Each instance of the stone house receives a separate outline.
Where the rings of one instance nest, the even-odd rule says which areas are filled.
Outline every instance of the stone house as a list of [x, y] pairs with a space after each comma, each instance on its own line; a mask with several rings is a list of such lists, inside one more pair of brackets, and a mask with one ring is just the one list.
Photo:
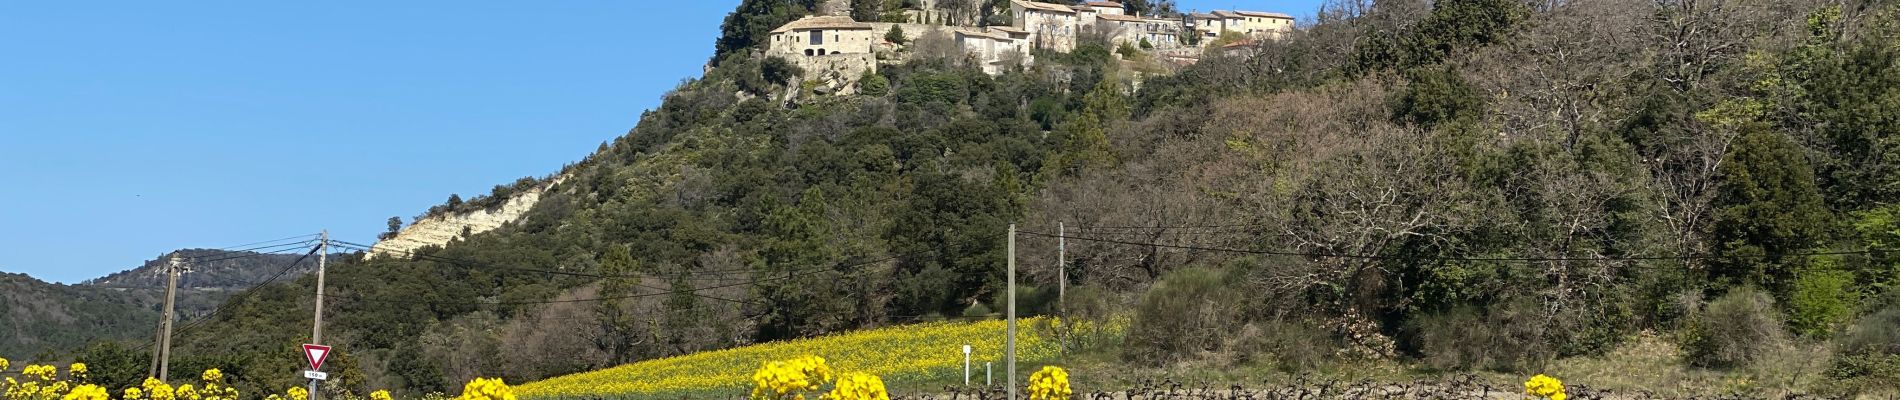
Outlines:
[[1082, 6], [1093, 10], [1097, 13], [1103, 15], [1122, 15], [1126, 13], [1124, 5], [1120, 3], [1111, 1], [1089, 1]]
[[1011, 1], [1012, 27], [1028, 31], [1030, 41], [1034, 47], [1060, 52], [1073, 51], [1081, 27], [1080, 14], [1074, 9], [1065, 5], [1017, 0]]
[[780, 57], [805, 70], [805, 78], [824, 87], [848, 93], [856, 81], [866, 73], [876, 73], [877, 61], [873, 49], [883, 38], [870, 24], [859, 23], [847, 16], [811, 16], [794, 21], [772, 31], [766, 51], [766, 55]]
[[1293, 17], [1286, 14], [1266, 12], [1234, 10], [1218, 10], [1211, 13], [1188, 13], [1184, 19], [1185, 27], [1200, 36], [1204, 45], [1224, 32], [1234, 32], [1258, 39], [1278, 39], [1295, 28], [1295, 21]]
[[998, 29], [976, 28], [967, 28], [954, 31], [954, 38], [959, 47], [970, 56], [971, 60], [979, 64], [983, 72], [992, 75], [998, 74], [1031, 61], [1029, 42], [1024, 33], [1020, 38], [1013, 32]]
[[1179, 38], [1183, 29], [1182, 21], [1162, 18], [1149, 18], [1119, 14], [1101, 14], [1098, 19], [1095, 29], [1107, 38], [1113, 46], [1119, 46], [1124, 43], [1137, 46], [1144, 41], [1154, 48], [1161, 49], [1180, 47]]

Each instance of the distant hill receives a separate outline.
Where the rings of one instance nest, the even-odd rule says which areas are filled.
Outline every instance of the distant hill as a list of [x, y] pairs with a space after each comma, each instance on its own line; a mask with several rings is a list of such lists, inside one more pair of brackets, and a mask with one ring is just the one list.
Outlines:
[[[0, 273], [0, 357], [34, 357], [48, 352], [65, 353], [95, 341], [116, 340], [146, 341], [152, 336], [159, 320], [164, 298], [165, 277], [159, 272], [167, 259], [161, 256], [138, 267], [72, 285], [45, 282], [23, 274]], [[301, 254], [269, 254], [188, 248], [178, 253], [193, 261], [190, 273], [181, 276], [176, 301], [176, 312], [180, 321], [190, 321], [210, 313], [233, 294], [255, 283], [276, 277], [278, 281], [292, 280], [314, 271], [316, 257], [299, 259]]]
[[[179, 288], [202, 289], [240, 289], [278, 274], [294, 260], [298, 263], [288, 272], [284, 272], [282, 277], [291, 278], [314, 272], [317, 262], [316, 257], [304, 257], [300, 254], [266, 254], [206, 249], [185, 249], [176, 252], [188, 261], [190, 273], [180, 276]], [[138, 267], [83, 282], [80, 285], [111, 288], [165, 288], [166, 278], [161, 272], [168, 259], [169, 254], [146, 261]]]
[[[152, 334], [152, 330], [159, 318], [158, 310], [163, 299], [147, 291], [111, 289], [80, 285], [66, 285], [41, 281], [23, 274], [0, 273], [0, 339], [0, 357], [34, 357], [45, 352], [74, 349], [95, 341], [128, 339]], [[213, 299], [196, 299], [190, 303], [214, 305]]]

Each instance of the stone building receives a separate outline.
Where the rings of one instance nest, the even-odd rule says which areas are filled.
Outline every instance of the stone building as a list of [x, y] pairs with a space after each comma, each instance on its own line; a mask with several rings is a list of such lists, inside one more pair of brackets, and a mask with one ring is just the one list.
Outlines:
[[859, 23], [846, 16], [811, 16], [794, 21], [772, 31], [766, 55], [784, 58], [804, 70], [806, 79], [817, 82], [822, 86], [848, 92], [855, 81], [864, 74], [876, 72], [877, 61], [872, 48], [883, 39], [870, 24]]
[[1222, 32], [1235, 32], [1257, 39], [1278, 39], [1295, 28], [1295, 19], [1287, 14], [1253, 11], [1238, 11], [1218, 10], [1211, 13], [1188, 13], [1185, 19], [1186, 26], [1202, 37], [1202, 42], [1207, 44], [1211, 39], [1219, 37]]
[[1095, 27], [1096, 31], [1102, 34], [1115, 46], [1123, 44], [1138, 45], [1145, 42], [1154, 49], [1164, 49], [1180, 47], [1179, 39], [1183, 28], [1182, 21], [1162, 18], [1148, 18], [1119, 14], [1101, 14]]
[[988, 28], [967, 28], [955, 30], [954, 36], [957, 43], [974, 63], [978, 63], [985, 73], [995, 75], [1030, 62], [1031, 58], [1027, 34], [1008, 30]]
[[1076, 10], [1064, 5], [1016, 0], [1011, 1], [1012, 27], [1028, 31], [1031, 44], [1037, 48], [1061, 52], [1068, 52], [1074, 49], [1081, 25], [1080, 16]]

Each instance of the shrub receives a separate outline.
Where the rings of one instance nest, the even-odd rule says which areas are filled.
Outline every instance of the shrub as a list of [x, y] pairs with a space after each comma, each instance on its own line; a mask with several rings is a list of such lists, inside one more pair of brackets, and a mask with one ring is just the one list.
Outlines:
[[888, 42], [901, 45], [907, 42], [907, 38], [900, 25], [893, 25], [891, 29], [885, 34], [884, 39]]
[[1841, 381], [1840, 388], [1845, 392], [1856, 393], [1879, 388], [1890, 390], [1900, 387], [1900, 307], [1888, 306], [1881, 311], [1866, 316], [1843, 332], [1839, 340], [1839, 355], [1833, 362], [1828, 371], [1828, 377]]
[[1546, 330], [1542, 311], [1535, 302], [1521, 301], [1489, 310], [1466, 307], [1426, 315], [1409, 322], [1413, 345], [1428, 366], [1446, 370], [1462, 370], [1485, 369], [1512, 372], [1528, 371], [1555, 355], [1555, 351], [1543, 334]]
[[1235, 335], [1233, 348], [1237, 363], [1269, 363], [1279, 370], [1290, 373], [1317, 369], [1330, 359], [1342, 345], [1336, 336], [1312, 323], [1299, 320], [1281, 321], [1277, 320], [1249, 324], [1241, 329], [1239, 334]]
[[1851, 289], [1853, 276], [1846, 271], [1830, 270], [1820, 270], [1805, 273], [1798, 277], [1794, 284], [1789, 298], [1790, 322], [1795, 331], [1807, 337], [1825, 338], [1832, 334], [1835, 329], [1852, 317], [1856, 293]]
[[1146, 292], [1137, 308], [1135, 317], [1127, 337], [1123, 356], [1131, 360], [1160, 364], [1194, 357], [1202, 353], [1220, 350], [1227, 335], [1241, 328], [1245, 322], [1242, 316], [1242, 303], [1233, 301], [1246, 295], [1227, 283], [1233, 281], [1220, 271], [1202, 268], [1187, 268], [1170, 273]]
[[1715, 368], [1731, 368], [1745, 365], [1756, 360], [1788, 340], [1772, 298], [1750, 286], [1735, 289], [1712, 302], [1698, 315], [1694, 316], [1683, 334], [1682, 345], [1687, 361], [1692, 365]]

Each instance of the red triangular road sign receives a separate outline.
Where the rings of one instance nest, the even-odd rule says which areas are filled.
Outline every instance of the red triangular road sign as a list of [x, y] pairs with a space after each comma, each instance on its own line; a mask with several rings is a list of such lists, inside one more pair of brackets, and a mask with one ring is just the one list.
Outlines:
[[327, 346], [312, 344], [303, 344], [303, 350], [311, 370], [315, 371], [320, 369], [320, 368], [331, 352], [331, 347]]

